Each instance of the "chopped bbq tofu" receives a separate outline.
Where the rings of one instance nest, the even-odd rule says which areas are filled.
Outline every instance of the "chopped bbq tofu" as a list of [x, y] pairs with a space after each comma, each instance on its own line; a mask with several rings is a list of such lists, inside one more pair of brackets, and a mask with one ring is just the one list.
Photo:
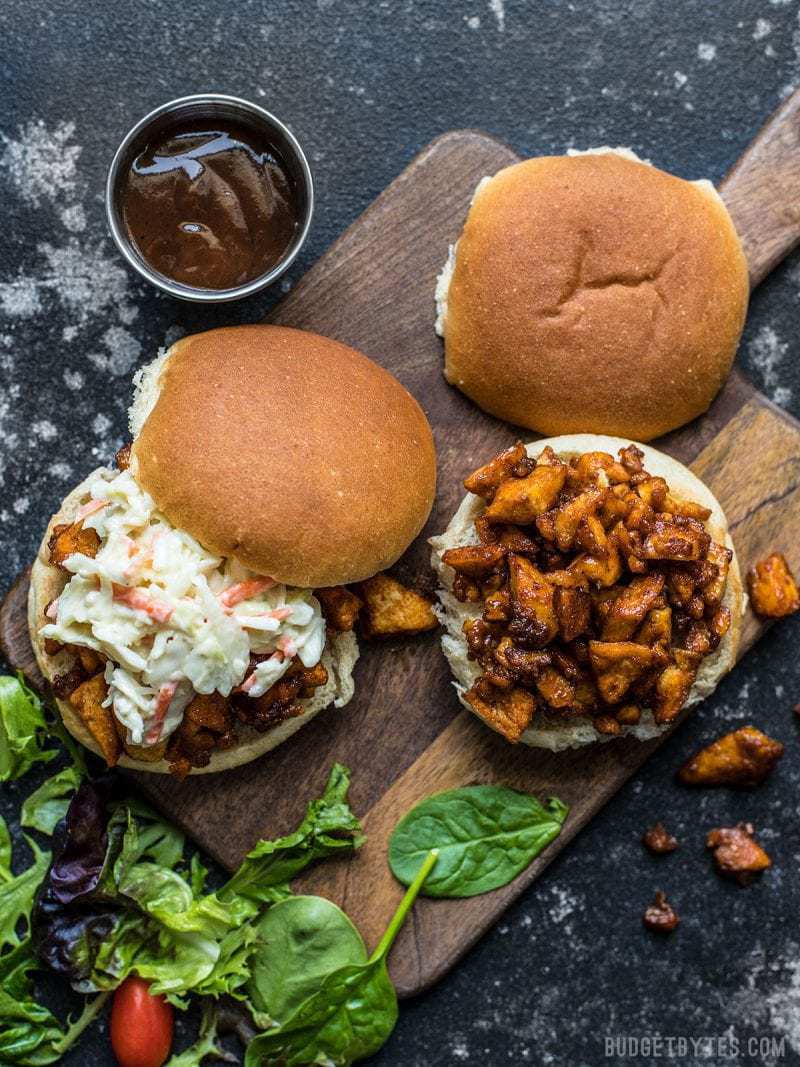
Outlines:
[[90, 528], [84, 529], [82, 522], [78, 522], [71, 524], [63, 524], [55, 527], [48, 542], [49, 558], [51, 565], [64, 569], [63, 565], [65, 560], [70, 556], [77, 553], [94, 558], [100, 546], [100, 540], [96, 531]]
[[756, 564], [748, 571], [747, 580], [750, 599], [753, 610], [757, 615], [768, 618], [779, 618], [792, 614], [800, 609], [800, 592], [785, 557], [780, 554], [773, 554]]
[[414, 634], [434, 629], [438, 624], [431, 601], [426, 597], [386, 574], [379, 574], [362, 583], [358, 588], [364, 604], [361, 620], [362, 633], [367, 637], [388, 637]]
[[682, 783], [694, 786], [726, 786], [751, 787], [760, 784], [771, 772], [784, 753], [784, 745], [772, 739], [753, 726], [745, 726], [723, 736], [699, 751], [678, 771], [678, 778]]
[[[704, 505], [675, 496], [667, 479], [646, 472], [643, 452], [631, 443], [615, 457], [599, 450], [561, 460], [549, 447], [534, 459], [518, 443], [467, 477], [465, 486], [485, 502], [474, 522], [476, 540], [445, 550], [441, 561], [454, 572], [451, 588], [455, 598], [471, 608], [465, 628], [469, 656], [482, 670], [468, 700], [486, 719], [497, 719], [512, 705], [511, 695], [523, 690], [530, 698], [530, 716], [537, 707], [551, 719], [590, 715], [598, 734], [615, 737], [651, 711], [657, 724], [673, 723], [685, 706], [705, 656], [712, 655], [732, 625], [730, 611], [723, 604], [733, 553], [713, 540], [705, 525], [711, 513]], [[505, 732], [516, 738], [521, 731], [513, 724]]]
[[338, 632], [353, 631], [363, 604], [362, 600], [344, 586], [335, 586], [315, 590], [315, 595], [320, 603], [323, 615], [329, 627]]
[[642, 838], [642, 842], [647, 849], [651, 852], [658, 855], [671, 853], [678, 848], [678, 841], [673, 835], [669, 833], [661, 822], [657, 822], [656, 824], [646, 831]]
[[95, 742], [109, 767], [116, 766], [122, 751], [122, 746], [116, 727], [112, 708], [102, 706], [109, 692], [102, 672], [77, 686], [69, 695], [69, 701], [83, 724]]
[[490, 522], [502, 522], [516, 524], [532, 523], [536, 517], [546, 512], [554, 503], [565, 483], [567, 470], [564, 464], [549, 466], [538, 466], [526, 478], [512, 478], [502, 483], [495, 493], [492, 501], [484, 514]]
[[481, 497], [486, 500], [491, 500], [500, 484], [512, 475], [515, 469], [526, 463], [527, 456], [525, 446], [518, 441], [515, 445], [505, 450], [492, 459], [489, 463], [473, 472], [464, 482], [464, 487], [470, 492]]
[[771, 866], [771, 860], [767, 853], [754, 839], [754, 827], [748, 823], [741, 823], [735, 827], [714, 829], [708, 833], [706, 841], [707, 847], [713, 851], [714, 862], [719, 873], [737, 880], [740, 885], [747, 885], [759, 874]]
[[665, 894], [661, 891], [656, 891], [655, 900], [646, 910], [643, 917], [643, 922], [646, 928], [653, 932], [667, 934], [673, 932], [681, 921], [672, 906], [667, 902]]
[[115, 463], [119, 471], [126, 471], [130, 466], [132, 443], [127, 443], [118, 450], [115, 455]]
[[464, 698], [481, 718], [513, 743], [518, 742], [529, 725], [533, 717], [536, 705], [534, 697], [523, 688], [515, 688], [507, 692], [497, 691], [489, 701], [482, 695], [478, 687], [473, 687], [464, 694]]

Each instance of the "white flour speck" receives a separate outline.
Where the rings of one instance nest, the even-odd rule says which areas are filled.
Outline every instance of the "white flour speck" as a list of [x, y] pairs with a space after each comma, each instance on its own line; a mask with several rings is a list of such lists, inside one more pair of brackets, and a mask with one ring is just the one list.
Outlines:
[[772, 30], [772, 25], [767, 19], [759, 18], [756, 21], [754, 30], [752, 35], [754, 40], [761, 40], [770, 34]]
[[15, 279], [5, 282], [0, 282], [0, 308], [5, 315], [11, 318], [30, 318], [40, 310], [41, 306], [38, 287], [34, 279], [22, 274]]
[[71, 479], [73, 474], [72, 467], [67, 463], [63, 461], [56, 461], [49, 466], [48, 473], [52, 476], [61, 480], [66, 481]]
[[87, 358], [100, 370], [106, 371], [116, 378], [126, 374], [134, 365], [141, 354], [142, 346], [138, 339], [123, 326], [110, 326], [103, 335], [103, 340], [108, 353], [90, 353]]
[[57, 434], [57, 428], [49, 419], [36, 420], [32, 425], [31, 429], [34, 435], [44, 440], [52, 440], [56, 438]]
[[684, 73], [679, 71], [675, 71], [673, 76], [676, 89], [682, 89], [686, 84], [688, 80], [688, 76]]
[[50, 131], [40, 119], [18, 127], [18, 140], [0, 134], [4, 152], [0, 157], [0, 167], [7, 171], [22, 198], [27, 202], [39, 207], [43, 199], [55, 202], [74, 195], [78, 187], [76, 173], [77, 163], [82, 150], [81, 146], [68, 144], [75, 130], [75, 123], [63, 121]]
[[66, 369], [63, 373], [63, 379], [68, 388], [73, 391], [79, 391], [84, 385], [85, 379], [81, 371]]
[[74, 233], [83, 232], [86, 228], [87, 223], [84, 209], [82, 204], [76, 203], [65, 208], [61, 211], [60, 216], [62, 222], [66, 229]]
[[557, 885], [552, 887], [551, 894], [555, 901], [549, 910], [549, 914], [552, 921], [557, 924], [561, 923], [580, 908], [580, 900], [566, 890]]
[[465, 21], [469, 29], [474, 30], [479, 30], [481, 23], [480, 16], [471, 16], [469, 17], [465, 16]]
[[494, 15], [496, 21], [498, 32], [502, 33], [505, 29], [505, 9], [504, 0], [488, 0], [489, 11]]
[[77, 336], [78, 330], [76, 326], [72, 325], [66, 325], [62, 331], [62, 340], [67, 343], [71, 342]]
[[108, 431], [112, 424], [110, 419], [105, 415], [99, 412], [95, 417], [92, 423], [92, 430], [96, 435], [101, 436]]
[[26, 496], [22, 496], [15, 500], [13, 504], [13, 509], [16, 514], [21, 515], [25, 514], [28, 510], [30, 506], [30, 499]]
[[779, 405], [785, 405], [790, 402], [792, 393], [790, 388], [779, 383], [781, 366], [789, 347], [788, 343], [782, 341], [771, 326], [762, 325], [747, 347], [747, 353], [762, 379], [764, 389], [772, 400]]
[[766, 999], [771, 1024], [778, 1033], [786, 1037], [789, 1043], [795, 1051], [800, 1052], [800, 958], [788, 964], [789, 978], [788, 983], [774, 990]]
[[706, 43], [700, 43], [697, 47], [697, 54], [699, 59], [705, 62], [712, 62], [716, 57], [717, 53], [717, 49], [714, 44]]

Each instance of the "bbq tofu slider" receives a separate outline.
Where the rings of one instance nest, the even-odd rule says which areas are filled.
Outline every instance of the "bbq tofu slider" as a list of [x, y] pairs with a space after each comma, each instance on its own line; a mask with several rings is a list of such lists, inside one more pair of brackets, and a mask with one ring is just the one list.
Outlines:
[[183, 339], [137, 374], [129, 422], [134, 443], [118, 455], [118, 470], [98, 469], [69, 495], [50, 524], [33, 568], [29, 605], [30, 632], [40, 668], [51, 683], [66, 726], [83, 743], [115, 764], [184, 776], [192, 770], [219, 771], [248, 761], [279, 744], [328, 704], [344, 705], [353, 693], [352, 669], [359, 652], [350, 617], [339, 610], [326, 620], [320, 601], [334, 602], [330, 588], [364, 581], [394, 563], [424, 526], [435, 491], [435, 453], [430, 428], [420, 406], [390, 374], [353, 349], [320, 336], [290, 328], [251, 326], [220, 329]]
[[447, 629], [442, 641], [462, 703], [510, 741], [557, 750], [630, 734], [644, 741], [671, 727], [683, 710], [707, 696], [734, 663], [745, 599], [733, 546], [721, 506], [703, 482], [679, 462], [652, 448], [610, 437], [585, 434], [559, 437], [509, 447], [464, 480], [468, 493], [444, 534], [432, 540], [434, 566], [440, 577], [441, 619]]

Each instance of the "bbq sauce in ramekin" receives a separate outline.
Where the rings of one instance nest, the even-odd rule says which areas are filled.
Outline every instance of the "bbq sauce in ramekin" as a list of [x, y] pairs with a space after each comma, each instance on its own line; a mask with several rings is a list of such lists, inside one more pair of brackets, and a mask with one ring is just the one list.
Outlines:
[[145, 262], [162, 276], [196, 289], [231, 290], [269, 272], [284, 256], [300, 226], [300, 210], [294, 184], [278, 150], [262, 131], [234, 121], [199, 120], [185, 122], [162, 132], [136, 155], [122, 180], [120, 206], [129, 239]]

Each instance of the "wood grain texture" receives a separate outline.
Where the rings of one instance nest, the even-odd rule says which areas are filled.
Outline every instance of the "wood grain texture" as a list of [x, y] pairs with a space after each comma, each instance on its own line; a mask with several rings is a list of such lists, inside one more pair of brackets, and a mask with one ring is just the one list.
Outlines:
[[800, 242], [800, 91], [795, 91], [776, 111], [723, 181], [720, 190], [742, 241], [748, 265], [751, 287], [755, 287]]
[[[345, 762], [353, 771], [352, 802], [366, 822], [370, 840], [357, 860], [322, 865], [302, 879], [302, 889], [327, 895], [345, 907], [373, 944], [401, 895], [384, 862], [388, 836], [400, 816], [417, 800], [435, 790], [477, 781], [502, 781], [542, 795], [559, 794], [572, 808], [561, 837], [510, 886], [468, 901], [420, 901], [392, 953], [391, 970], [402, 996], [418, 993], [443, 974], [639, 767], [658, 744], [623, 741], [557, 754], [509, 746], [459, 707], [436, 635], [418, 639], [364, 645], [356, 673], [356, 696], [348, 708], [323, 714], [287, 743], [255, 763], [225, 774], [178, 782], [145, 773], [132, 776], [151, 800], [227, 867], [233, 867], [260, 836], [282, 833], [298, 820], [309, 797], [320, 790], [333, 760]], [[476, 182], [516, 159], [509, 148], [477, 131], [459, 131], [430, 144], [326, 254], [278, 308], [270, 321], [310, 328], [355, 345], [391, 371], [418, 397], [433, 424], [438, 453], [439, 494], [429, 524], [397, 567], [397, 574], [423, 588], [433, 589], [426, 538], [444, 527], [463, 493], [460, 482], [474, 466], [519, 436], [516, 430], [483, 414], [443, 380], [441, 347], [432, 330], [434, 280], [459, 229]], [[750, 383], [734, 373], [707, 416], [666, 438], [660, 446], [693, 466], [717, 494], [729, 517], [743, 567], [773, 548], [784, 550], [793, 566], [800, 567], [800, 426], [758, 394]], [[38, 684], [24, 620], [25, 575], [0, 611], [0, 640], [7, 656]], [[743, 647], [749, 647], [764, 627], [748, 615]], [[744, 231], [745, 248], [760, 248], [757, 231]], [[756, 280], [764, 266], [753, 260], [751, 275]], [[740, 225], [756, 225], [743, 212]]]

